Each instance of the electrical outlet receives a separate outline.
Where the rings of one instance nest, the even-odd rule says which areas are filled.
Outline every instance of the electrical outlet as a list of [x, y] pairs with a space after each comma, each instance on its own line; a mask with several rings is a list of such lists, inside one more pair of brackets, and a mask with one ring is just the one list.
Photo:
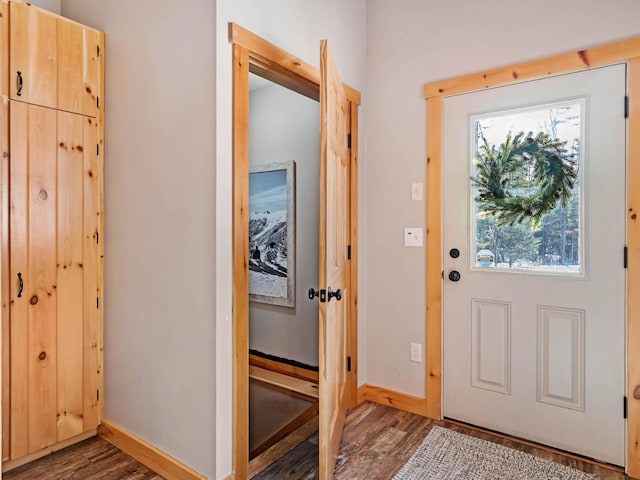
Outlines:
[[413, 341], [410, 345], [410, 353], [411, 361], [417, 362], [421, 362], [422, 360], [421, 349], [422, 345], [418, 343], [413, 343]]

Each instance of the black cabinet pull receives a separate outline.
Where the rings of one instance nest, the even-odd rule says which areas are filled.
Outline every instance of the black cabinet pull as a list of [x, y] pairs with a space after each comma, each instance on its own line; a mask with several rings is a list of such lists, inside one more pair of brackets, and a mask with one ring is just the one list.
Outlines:
[[311, 300], [315, 299], [314, 298], [319, 296], [319, 291], [315, 290], [314, 288], [310, 288], [308, 291], [308, 298]]
[[18, 84], [17, 91], [17, 96], [21, 96], [21, 94], [23, 86], [23, 80], [21, 71], [17, 71], [17, 80]]
[[23, 274], [19, 273], [16, 275], [18, 276], [19, 284], [19, 288], [18, 292], [17, 297], [21, 299], [24, 285], [22, 275]]

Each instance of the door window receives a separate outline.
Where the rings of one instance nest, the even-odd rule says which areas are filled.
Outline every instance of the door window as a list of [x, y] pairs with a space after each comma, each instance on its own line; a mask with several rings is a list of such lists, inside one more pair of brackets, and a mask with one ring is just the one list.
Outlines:
[[583, 159], [581, 144], [584, 128], [583, 116], [586, 100], [582, 98], [551, 104], [487, 113], [470, 117], [471, 141], [470, 191], [471, 207], [471, 269], [579, 276], [584, 274], [583, 196], [581, 179]]

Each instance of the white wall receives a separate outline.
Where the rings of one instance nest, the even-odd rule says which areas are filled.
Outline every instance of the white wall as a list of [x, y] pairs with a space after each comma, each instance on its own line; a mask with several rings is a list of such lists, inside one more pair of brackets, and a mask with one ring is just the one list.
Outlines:
[[63, 15], [106, 31], [105, 247], [105, 417], [211, 479], [215, 474], [215, 187], [215, 4], [209, 0], [178, 2], [166, 0], [62, 0]]
[[283, 307], [254, 302], [250, 303], [249, 318], [249, 345], [251, 349], [318, 367], [318, 302], [308, 300], [307, 292], [310, 287], [318, 288], [319, 163], [319, 103], [276, 84], [271, 85], [251, 91], [249, 105], [249, 154], [251, 166], [296, 160], [296, 230], [288, 233], [295, 236], [296, 246], [295, 260], [296, 300], [294, 308]]
[[61, 0], [30, 0], [29, 3], [54, 13], [59, 14], [61, 13]]
[[[232, 165], [231, 146], [232, 52], [228, 40], [228, 21], [234, 21], [311, 64], [319, 67], [319, 43], [321, 39], [328, 39], [343, 81], [364, 92], [366, 55], [365, 0], [352, 0], [348, 2], [337, 0], [302, 2], [295, 0], [272, 0], [267, 5], [261, 0], [218, 0], [217, 19], [217, 165], [216, 218], [219, 234], [217, 238], [217, 286], [216, 290], [217, 312], [217, 416], [218, 448], [217, 463], [218, 479], [222, 478], [231, 471], [231, 382], [231, 347], [232, 343], [231, 324], [231, 180]], [[362, 181], [365, 171], [364, 148], [360, 148], [360, 173]], [[363, 348], [366, 326], [360, 321], [360, 341]], [[361, 239], [361, 252], [365, 250], [364, 235]], [[364, 97], [361, 113], [366, 109], [366, 97]], [[361, 307], [360, 317], [363, 321], [366, 316]], [[364, 119], [360, 125], [360, 133], [364, 132]], [[362, 285], [360, 289], [361, 299], [364, 294]], [[364, 231], [364, 223], [360, 224], [360, 231]]]
[[640, 3], [636, 0], [612, 0], [605, 2], [594, 0], [542, 0], [531, 5], [521, 1], [491, 0], [480, 2], [420, 0], [367, 0], [367, 88], [366, 92], [367, 156], [366, 193], [367, 227], [363, 234], [367, 239], [367, 334], [366, 382], [420, 397], [425, 395], [425, 365], [409, 361], [409, 342], [425, 343], [425, 250], [402, 247], [404, 226], [425, 226], [425, 202], [411, 202], [410, 183], [426, 180], [426, 104], [422, 92], [424, 83], [589, 47], [640, 35]]

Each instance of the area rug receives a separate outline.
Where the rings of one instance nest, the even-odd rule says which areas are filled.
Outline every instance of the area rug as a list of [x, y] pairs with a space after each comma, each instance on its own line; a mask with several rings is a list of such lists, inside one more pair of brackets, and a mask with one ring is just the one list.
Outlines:
[[429, 433], [421, 445], [412, 457], [393, 478], [393, 480], [508, 480], [593, 480], [599, 477], [519, 451], [436, 426]]

